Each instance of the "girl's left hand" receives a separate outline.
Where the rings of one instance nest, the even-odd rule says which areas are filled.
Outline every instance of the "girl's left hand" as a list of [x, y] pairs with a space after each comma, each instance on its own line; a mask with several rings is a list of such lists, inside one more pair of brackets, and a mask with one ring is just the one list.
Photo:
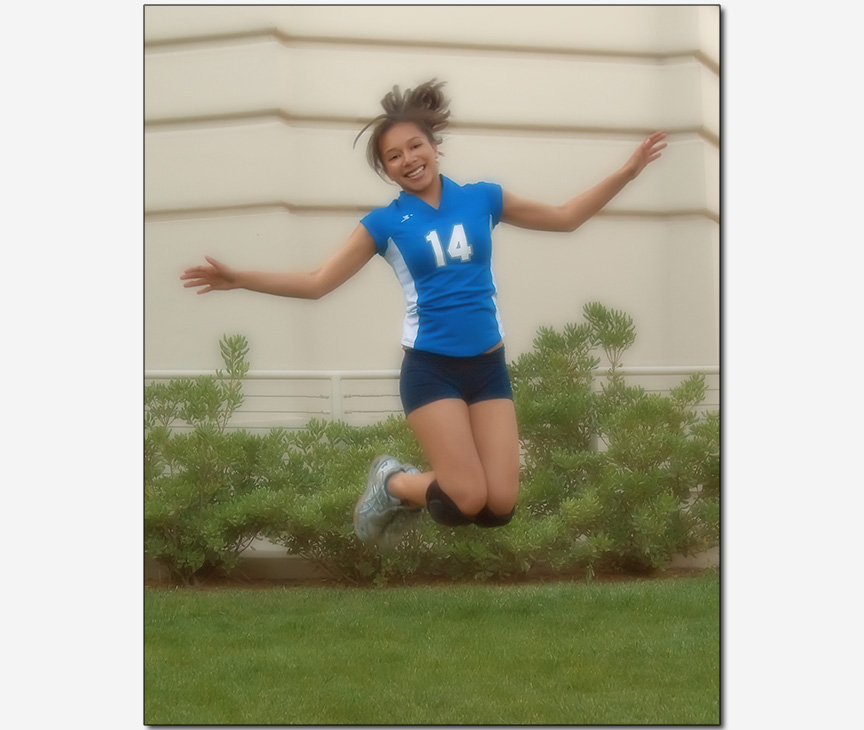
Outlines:
[[644, 140], [634, 152], [626, 164], [624, 168], [630, 179], [637, 177], [648, 164], [656, 159], [660, 156], [662, 150], [667, 147], [665, 140], [667, 135], [663, 132], [657, 131]]

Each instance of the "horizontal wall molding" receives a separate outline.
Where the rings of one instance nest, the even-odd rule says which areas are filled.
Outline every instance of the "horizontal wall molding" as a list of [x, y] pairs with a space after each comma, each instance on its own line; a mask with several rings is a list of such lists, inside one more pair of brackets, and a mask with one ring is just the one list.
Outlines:
[[336, 205], [299, 205], [277, 201], [248, 204], [203, 207], [196, 207], [169, 209], [157, 209], [145, 211], [144, 220], [149, 222], [247, 215], [264, 215], [276, 213], [288, 213], [294, 215], [365, 215], [375, 206], [371, 204], [367, 206], [352, 204]]
[[[263, 109], [241, 112], [183, 117], [144, 119], [144, 130], [153, 132], [189, 130], [263, 123], [280, 122], [287, 126], [306, 127], [330, 127], [355, 129], [359, 132], [370, 120], [358, 117], [316, 116], [292, 114], [281, 109]], [[645, 127], [599, 127], [575, 125], [512, 124], [489, 122], [464, 122], [452, 121], [448, 126], [448, 132], [516, 136], [535, 135], [598, 138], [640, 137], [651, 133], [656, 130]], [[719, 136], [703, 127], [682, 126], [663, 130], [670, 136], [695, 136], [719, 148]]]
[[422, 51], [429, 52], [499, 54], [551, 58], [588, 59], [595, 60], [655, 63], [659, 64], [695, 60], [714, 73], [719, 74], [719, 64], [698, 49], [670, 52], [633, 51], [558, 47], [554, 46], [520, 45], [482, 42], [464, 43], [427, 40], [414, 40], [408, 43], [387, 38], [348, 38], [292, 35], [275, 28], [267, 28], [233, 33], [180, 37], [169, 39], [156, 39], [144, 42], [144, 52], [173, 52], [251, 43], [276, 42], [288, 47], [337, 47], [345, 49], [379, 49], [412, 52]]
[[[228, 205], [224, 206], [148, 210], [144, 212], [144, 222], [159, 222], [248, 215], [264, 215], [276, 213], [286, 213], [299, 216], [336, 215], [364, 215], [380, 205], [371, 203], [367, 205], [348, 204], [340, 205], [297, 205], [284, 202], [263, 202], [259, 204]], [[657, 211], [629, 210], [599, 211], [595, 216], [599, 218], [616, 219], [672, 220], [689, 219], [707, 219], [719, 224], [719, 215], [707, 209], [694, 210], [667, 210]]]

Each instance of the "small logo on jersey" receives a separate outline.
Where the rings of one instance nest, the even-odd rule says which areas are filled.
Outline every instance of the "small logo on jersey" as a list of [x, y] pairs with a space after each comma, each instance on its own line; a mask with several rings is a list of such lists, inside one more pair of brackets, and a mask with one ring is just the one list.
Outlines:
[[403, 223], [413, 216], [413, 214], [407, 214], [402, 217], [401, 222]]

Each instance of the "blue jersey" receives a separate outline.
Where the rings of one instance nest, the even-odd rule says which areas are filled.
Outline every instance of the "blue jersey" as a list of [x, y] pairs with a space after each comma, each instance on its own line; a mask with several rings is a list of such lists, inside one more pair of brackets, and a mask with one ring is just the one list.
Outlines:
[[401, 343], [405, 346], [437, 354], [463, 357], [477, 355], [496, 345], [504, 335], [497, 304], [497, 291], [492, 268], [492, 230], [501, 219], [503, 194], [500, 186], [483, 182], [460, 186], [442, 175], [442, 192], [439, 208], [435, 209], [414, 195], [404, 192], [387, 207], [374, 210], [361, 221], [374, 239], [378, 252], [393, 268], [403, 288], [407, 304]]

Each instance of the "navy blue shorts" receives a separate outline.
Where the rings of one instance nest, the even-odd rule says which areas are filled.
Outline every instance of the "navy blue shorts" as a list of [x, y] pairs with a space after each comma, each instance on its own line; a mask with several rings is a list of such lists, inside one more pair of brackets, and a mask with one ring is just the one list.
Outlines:
[[502, 398], [513, 399], [512, 389], [503, 346], [491, 352], [472, 357], [456, 357], [440, 355], [412, 349], [406, 349], [401, 369], [400, 393], [405, 415], [423, 406], [442, 399], [458, 398], [470, 405], [481, 401]]

